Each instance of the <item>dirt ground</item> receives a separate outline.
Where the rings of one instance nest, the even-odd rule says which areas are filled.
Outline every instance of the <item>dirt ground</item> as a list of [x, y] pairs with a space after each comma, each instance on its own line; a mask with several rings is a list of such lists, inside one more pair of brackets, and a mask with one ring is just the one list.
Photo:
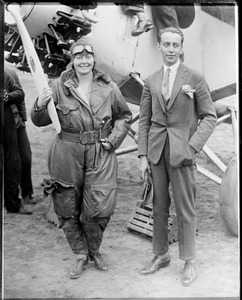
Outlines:
[[[4, 232], [3, 259], [3, 298], [10, 298], [108, 298], [173, 298], [204, 297], [239, 297], [239, 239], [230, 235], [226, 229], [220, 216], [219, 203], [219, 185], [198, 173], [197, 203], [197, 269], [198, 277], [191, 287], [183, 287], [180, 280], [183, 263], [178, 257], [178, 247], [177, 242], [170, 245], [171, 261], [170, 266], [147, 277], [138, 276], [138, 270], [152, 259], [152, 241], [146, 237], [127, 230], [127, 226], [142, 192], [142, 183], [139, 178], [138, 169], [139, 161], [135, 152], [119, 156], [118, 203], [114, 214], [104, 236], [101, 252], [111, 267], [107, 273], [98, 272], [92, 263], [79, 279], [71, 280], [66, 276], [74, 262], [74, 256], [71, 252], [62, 231], [46, 219], [49, 203], [48, 199], [43, 198], [43, 188], [41, 184], [44, 178], [49, 178], [46, 163], [48, 145], [54, 130], [51, 126], [40, 128], [34, 126], [29, 118], [27, 124], [27, 129], [32, 148], [32, 176], [34, 188], [34, 195], [38, 203], [28, 207], [33, 209], [34, 214], [28, 216], [5, 213], [3, 228]], [[220, 158], [226, 165], [234, 155], [233, 133], [231, 125], [223, 124], [218, 126], [207, 144]], [[29, 114], [33, 102], [38, 95], [30, 74], [17, 71], [26, 94], [26, 101]], [[199, 154], [198, 163], [221, 175], [221, 171], [203, 154]], [[134, 145], [133, 141], [128, 137], [121, 147]], [[138, 111], [137, 107], [131, 106], [134, 112]]]

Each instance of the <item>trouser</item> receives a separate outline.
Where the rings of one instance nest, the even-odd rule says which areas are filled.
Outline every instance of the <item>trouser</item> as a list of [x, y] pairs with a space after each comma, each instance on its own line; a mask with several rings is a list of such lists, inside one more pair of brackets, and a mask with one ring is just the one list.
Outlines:
[[85, 214], [81, 212], [81, 206], [77, 203], [75, 193], [74, 187], [64, 187], [57, 183], [54, 183], [55, 186], [52, 192], [53, 201], [54, 205], [54, 209], [58, 217], [60, 224], [60, 226], [63, 230], [70, 247], [75, 254], [94, 254], [98, 253], [102, 242], [104, 232], [112, 216], [102, 217], [92, 217]]
[[170, 5], [151, 5], [151, 11], [153, 22], [154, 26], [155, 25], [157, 33], [157, 41], [160, 42], [159, 31], [159, 30], [163, 29], [167, 27], [172, 27], [179, 28], [179, 24], [177, 14], [175, 9], [174, 6]]
[[167, 252], [169, 248], [168, 229], [169, 210], [171, 202], [169, 194], [169, 183], [171, 183], [177, 217], [178, 234], [179, 254], [180, 259], [185, 260], [193, 259], [196, 254], [196, 219], [195, 204], [196, 182], [196, 169], [195, 165], [191, 165], [174, 168], [170, 166], [170, 160], [169, 139], [167, 138], [164, 149], [159, 161], [156, 165], [151, 164], [152, 175], [154, 186], [153, 215], [154, 219], [153, 228], [153, 253], [157, 255], [161, 255]]
[[17, 128], [17, 133], [18, 143], [21, 161], [22, 170], [20, 186], [21, 190], [22, 197], [33, 194], [33, 189], [31, 176], [32, 156], [30, 144], [27, 134], [26, 128], [25, 124]]
[[98, 218], [86, 218], [84, 215], [81, 220], [78, 218], [63, 218], [59, 217], [59, 220], [66, 237], [66, 239], [70, 247], [75, 254], [98, 254], [102, 241], [104, 232], [110, 220], [110, 217]]
[[[89, 146], [86, 147], [85, 153], [80, 152], [79, 155], [80, 160], [82, 155], [89, 158], [89, 162], [96, 162], [91, 164], [88, 163], [89, 167], [81, 168], [76, 161], [71, 169], [73, 178], [73, 183], [68, 183], [63, 180], [52, 178], [50, 185], [46, 184], [45, 189], [47, 193], [52, 195], [53, 199], [54, 209], [60, 221], [60, 225], [63, 229], [68, 243], [74, 254], [94, 254], [98, 252], [102, 242], [103, 234], [109, 222], [116, 205], [116, 200], [117, 186], [116, 182], [117, 178], [117, 162], [115, 152], [109, 153], [101, 149], [97, 144], [96, 152], [92, 152], [93, 147]], [[92, 160], [90, 156], [96, 153]]]
[[10, 105], [4, 109], [4, 124], [3, 128], [4, 148], [4, 203], [7, 211], [12, 212], [18, 212], [21, 205], [21, 199], [17, 196], [19, 196], [19, 186], [21, 178], [21, 163], [19, 151], [18, 146], [16, 128], [15, 121], [13, 117], [12, 111]]

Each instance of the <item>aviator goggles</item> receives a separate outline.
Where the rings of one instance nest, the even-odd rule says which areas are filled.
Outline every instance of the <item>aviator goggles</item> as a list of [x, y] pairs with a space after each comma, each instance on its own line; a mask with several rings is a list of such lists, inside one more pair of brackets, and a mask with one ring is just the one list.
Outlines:
[[78, 45], [74, 47], [73, 51], [73, 55], [78, 54], [76, 53], [80, 53], [84, 50], [85, 50], [90, 53], [94, 54], [92, 46], [88, 45]]

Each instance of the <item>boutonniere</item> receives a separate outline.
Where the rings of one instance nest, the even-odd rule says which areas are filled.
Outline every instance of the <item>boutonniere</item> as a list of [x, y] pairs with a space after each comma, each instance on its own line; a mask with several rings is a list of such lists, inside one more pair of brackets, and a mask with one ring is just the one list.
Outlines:
[[192, 90], [190, 85], [183, 85], [182, 88], [182, 92], [186, 94], [191, 98], [193, 99], [193, 94], [195, 91], [193, 88]]

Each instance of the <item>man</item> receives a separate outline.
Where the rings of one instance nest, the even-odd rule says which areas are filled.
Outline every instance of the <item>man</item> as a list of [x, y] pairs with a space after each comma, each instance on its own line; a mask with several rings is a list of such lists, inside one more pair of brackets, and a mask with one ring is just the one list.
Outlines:
[[11, 213], [30, 214], [32, 213], [25, 208], [22, 204], [21, 200], [19, 197], [19, 186], [21, 178], [21, 161], [18, 147], [16, 127], [11, 105], [15, 104], [19, 104], [23, 102], [24, 98], [24, 93], [21, 87], [17, 83], [9, 70], [5, 66], [4, 71], [4, 118], [3, 129], [4, 137], [3, 135], [4, 144], [3, 142], [4, 152], [4, 203], [7, 211]]
[[147, 32], [154, 28], [153, 24], [152, 23], [149, 19], [147, 19], [145, 14], [144, 5], [142, 4], [135, 4], [133, 3], [129, 5], [123, 5], [123, 10], [124, 8], [125, 13], [133, 15], [137, 17], [138, 21], [135, 27], [132, 31], [131, 35], [134, 36], [138, 36], [145, 32]]
[[[31, 175], [32, 161], [32, 155], [31, 148], [26, 129], [27, 114], [26, 109], [25, 100], [19, 104], [15, 104], [11, 105], [12, 110], [16, 125], [17, 130], [17, 134], [18, 146], [20, 154], [22, 171], [21, 174], [20, 188], [22, 197], [25, 204], [36, 204], [36, 200], [33, 197], [33, 188]], [[17, 84], [21, 87], [19, 79], [16, 72], [12, 69], [8, 68], [9, 72], [14, 78]]]
[[170, 202], [169, 191], [169, 184], [171, 184], [177, 216], [179, 256], [185, 263], [182, 275], [182, 284], [186, 286], [191, 284], [196, 277], [195, 265], [196, 247], [196, 215], [195, 208], [196, 174], [195, 155], [199, 153], [214, 130], [216, 125], [216, 114], [205, 79], [201, 74], [185, 66], [179, 59], [183, 46], [183, 33], [177, 28], [169, 27], [160, 31], [160, 43], [158, 44], [163, 60], [163, 67], [151, 75], [146, 79], [142, 96], [140, 109], [138, 153], [140, 160], [140, 167], [141, 177], [143, 181], [147, 170], [152, 173], [154, 188], [153, 211], [154, 222], [153, 227], [153, 252], [155, 256], [151, 263], [145, 268], [140, 271], [141, 275], [149, 274], [169, 265], [170, 261], [168, 237], [168, 223]]

